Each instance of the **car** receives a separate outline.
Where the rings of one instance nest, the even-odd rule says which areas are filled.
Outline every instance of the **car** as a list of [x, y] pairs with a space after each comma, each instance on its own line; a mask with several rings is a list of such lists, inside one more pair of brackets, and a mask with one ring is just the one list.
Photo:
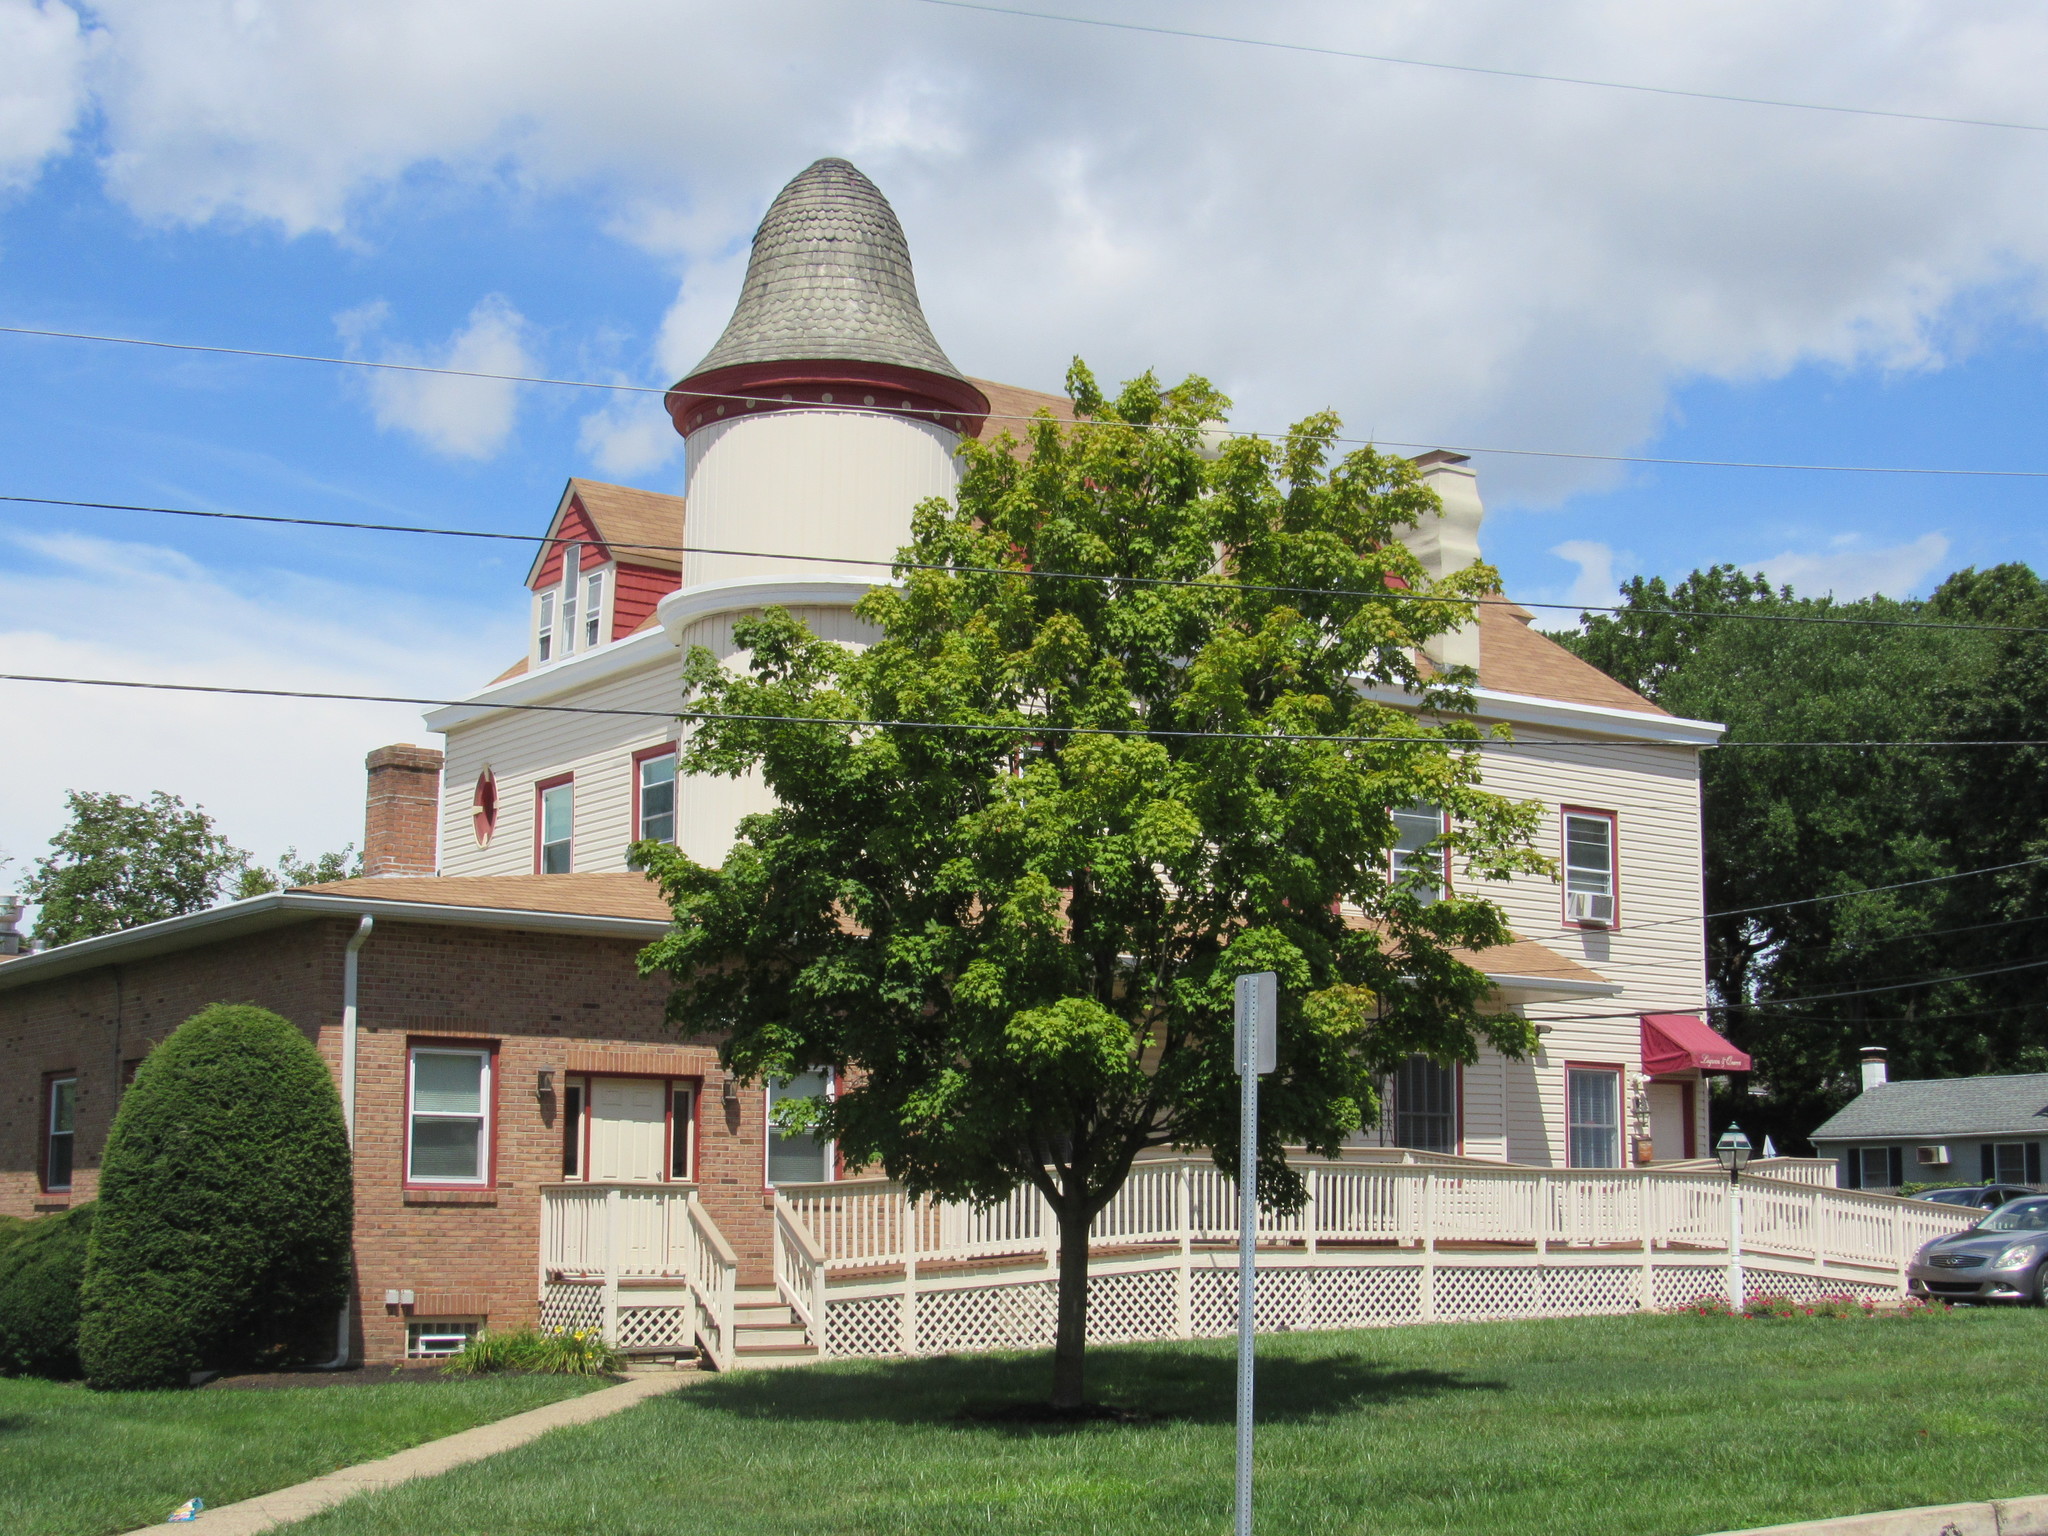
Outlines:
[[1923, 1247], [1908, 1268], [1908, 1291], [1923, 1299], [1957, 1301], [2007, 1301], [2048, 1303], [2048, 1196], [2031, 1195], [2009, 1202], [1985, 1215], [1971, 1228], [1936, 1239]]
[[1939, 1203], [1972, 1207], [1989, 1210], [1996, 1209], [2013, 1200], [2036, 1194], [2035, 1190], [2023, 1186], [1986, 1185], [1933, 1189], [1916, 1192], [1911, 1198]]

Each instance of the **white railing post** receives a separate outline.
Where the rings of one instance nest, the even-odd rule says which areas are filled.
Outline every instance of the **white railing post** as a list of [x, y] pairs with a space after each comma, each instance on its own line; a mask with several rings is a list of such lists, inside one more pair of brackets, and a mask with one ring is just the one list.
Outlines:
[[1826, 1255], [1824, 1239], [1825, 1198], [1820, 1187], [1816, 1186], [1810, 1197], [1810, 1219], [1812, 1227], [1811, 1239], [1812, 1261], [1817, 1271], [1824, 1266]]
[[1436, 1191], [1437, 1177], [1433, 1170], [1424, 1173], [1421, 1179], [1421, 1216], [1423, 1260], [1419, 1278], [1419, 1317], [1426, 1322], [1435, 1318]]
[[1320, 1199], [1322, 1168], [1312, 1164], [1308, 1170], [1306, 1199], [1301, 1216], [1305, 1255], [1312, 1257], [1317, 1253], [1321, 1204]]
[[1645, 1171], [1635, 1176], [1642, 1257], [1639, 1301], [1641, 1310], [1648, 1311], [1655, 1309], [1654, 1261], [1656, 1224], [1654, 1208], [1658, 1189], [1654, 1176]]
[[1184, 1158], [1179, 1160], [1175, 1181], [1176, 1221], [1178, 1245], [1175, 1296], [1177, 1336], [1184, 1339], [1192, 1338], [1192, 1175], [1190, 1161]]
[[905, 1356], [917, 1355], [917, 1265], [918, 1247], [916, 1227], [917, 1203], [901, 1194], [899, 1209], [901, 1220], [903, 1267], [903, 1278], [900, 1296], [900, 1349]]
[[614, 1346], [618, 1345], [618, 1330], [621, 1191], [615, 1186], [605, 1191], [606, 1229], [602, 1335], [606, 1343]]

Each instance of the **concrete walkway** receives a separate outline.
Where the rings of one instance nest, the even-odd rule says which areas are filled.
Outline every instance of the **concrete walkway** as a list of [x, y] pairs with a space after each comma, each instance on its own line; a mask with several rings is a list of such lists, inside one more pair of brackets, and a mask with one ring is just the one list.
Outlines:
[[[431, 1441], [400, 1452], [246, 1500], [203, 1511], [188, 1528], [201, 1536], [249, 1536], [303, 1519], [358, 1494], [380, 1490], [432, 1475], [527, 1444], [550, 1430], [604, 1418], [702, 1378], [694, 1371], [653, 1371], [633, 1374], [624, 1382]], [[133, 1536], [164, 1532], [169, 1526], [161, 1522], [127, 1534]]]
[[2048, 1495], [2016, 1499], [1913, 1508], [1723, 1533], [1718, 1536], [2048, 1536]]

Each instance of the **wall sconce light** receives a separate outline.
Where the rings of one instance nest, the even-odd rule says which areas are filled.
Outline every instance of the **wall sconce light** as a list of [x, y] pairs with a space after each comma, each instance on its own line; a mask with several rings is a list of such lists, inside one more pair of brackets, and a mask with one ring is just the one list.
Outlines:
[[735, 1105], [739, 1102], [740, 1094], [738, 1077], [729, 1071], [725, 1076], [722, 1093], [723, 1102], [729, 1105]]
[[550, 1069], [540, 1069], [537, 1074], [537, 1094], [543, 1096], [552, 1094], [554, 1086], [554, 1072]]

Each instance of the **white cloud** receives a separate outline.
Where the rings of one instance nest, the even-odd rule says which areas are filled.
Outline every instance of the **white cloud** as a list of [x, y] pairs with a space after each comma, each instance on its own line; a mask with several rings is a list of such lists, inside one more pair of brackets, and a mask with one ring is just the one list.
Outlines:
[[625, 478], [646, 475], [675, 461], [684, 446], [658, 396], [623, 392], [598, 410], [585, 415], [580, 422], [579, 446], [604, 474]]
[[[357, 0], [347, 6], [100, 0], [108, 40], [95, 75], [108, 185], [144, 217], [350, 233], [359, 208], [387, 210], [410, 174], [593, 199], [607, 228], [677, 266], [680, 295], [654, 346], [666, 363], [685, 365], [723, 322], [751, 228], [774, 189], [816, 154], [852, 152], [892, 197], [911, 235], [926, 304], [942, 342], [967, 372], [1053, 387], [1076, 350], [1112, 379], [1141, 367], [1212, 370], [1258, 427], [1328, 404], [1385, 437], [1613, 451], [1654, 433], [1678, 382], [1771, 376], [1804, 362], [1926, 368], [1947, 355], [1946, 317], [1961, 299], [1995, 289], [2039, 308], [2048, 243], [2038, 135], [1652, 97], [932, 10], [892, 0], [786, 0], [744, 7], [686, 0]], [[1120, 17], [1402, 55], [1718, 91], [2027, 121], [2038, 118], [2048, 12], [2033, 6], [1940, 6], [1921, 0], [1730, 0], [1715, 6], [1320, 0], [1278, 0], [1251, 13], [1224, 0], [1126, 0]], [[1524, 460], [1486, 466], [1492, 501], [1550, 499], [1612, 473], [1588, 465]]]
[[[407, 599], [404, 595], [273, 571], [221, 575], [168, 548], [77, 537], [15, 536], [0, 563], [0, 611], [14, 620], [0, 635], [10, 672], [427, 697], [460, 697], [522, 648], [516, 625]], [[307, 854], [362, 841], [363, 755], [376, 746], [403, 740], [439, 746], [415, 707], [0, 682], [0, 701], [10, 741], [35, 743], [35, 750], [8, 753], [6, 796], [0, 796], [0, 851], [17, 861], [0, 876], [0, 887], [17, 887], [64, 820], [63, 791], [82, 789], [138, 796], [160, 789], [207, 807], [227, 837], [268, 863], [289, 845]]]
[[[375, 419], [382, 429], [404, 431], [438, 452], [451, 457], [485, 459], [501, 451], [516, 422], [520, 385], [502, 379], [464, 378], [375, 370], [366, 379]], [[376, 360], [505, 375], [534, 375], [538, 367], [525, 345], [526, 320], [501, 294], [483, 297], [444, 347], [423, 350], [396, 343], [377, 348]], [[335, 316], [337, 329], [352, 349], [363, 349], [378, 338], [390, 317], [389, 305], [380, 301]]]
[[1576, 578], [1558, 600], [1566, 603], [1592, 607], [1612, 605], [1617, 600], [1618, 590], [1615, 568], [1618, 557], [1623, 564], [1634, 564], [1634, 556], [1625, 554], [1620, 556], [1608, 545], [1597, 541], [1571, 540], [1552, 547], [1549, 553], [1578, 567]]
[[85, 69], [92, 41], [76, 12], [55, 0], [0, 0], [0, 191], [30, 183], [42, 165], [66, 145], [86, 99]]
[[1789, 550], [1772, 557], [1747, 563], [1745, 568], [1760, 569], [1775, 584], [1790, 584], [1799, 595], [1816, 596], [1830, 594], [1844, 601], [1881, 593], [1895, 597], [1911, 596], [1928, 577], [1942, 570], [1951, 542], [1940, 533], [1928, 533], [1908, 543], [1884, 548], [1865, 548], [1860, 535], [1845, 535], [1833, 539], [1825, 553], [1803, 553]]

